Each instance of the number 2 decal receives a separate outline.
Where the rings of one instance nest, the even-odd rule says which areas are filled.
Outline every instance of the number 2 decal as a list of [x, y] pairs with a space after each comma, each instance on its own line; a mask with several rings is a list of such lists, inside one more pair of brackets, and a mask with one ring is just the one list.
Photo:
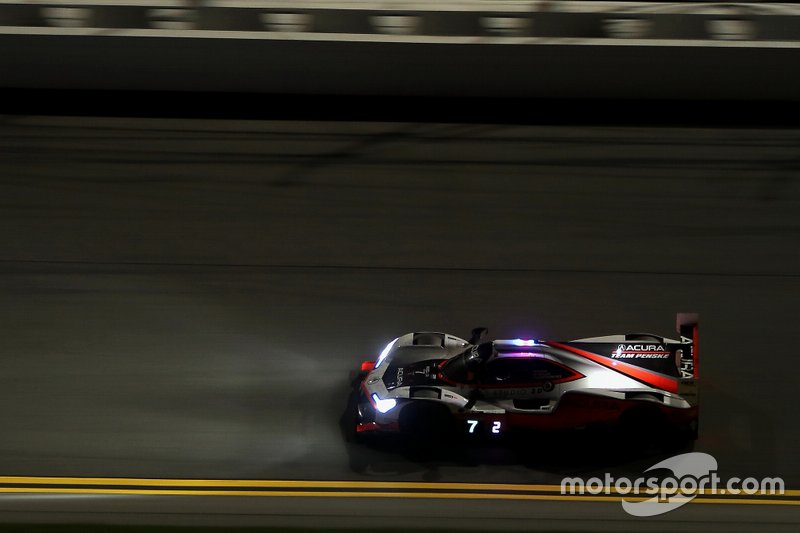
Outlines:
[[495, 421], [493, 424], [491, 431], [495, 434], [499, 434], [500, 432], [501, 426], [501, 422], [499, 421]]

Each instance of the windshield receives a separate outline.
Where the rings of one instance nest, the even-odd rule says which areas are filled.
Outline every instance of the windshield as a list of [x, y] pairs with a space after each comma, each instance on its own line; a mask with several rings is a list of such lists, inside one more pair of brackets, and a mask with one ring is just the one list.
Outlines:
[[449, 380], [462, 383], [469, 383], [475, 381], [475, 373], [494, 353], [493, 342], [488, 342], [468, 347], [465, 351], [449, 360], [441, 369], [442, 374]]

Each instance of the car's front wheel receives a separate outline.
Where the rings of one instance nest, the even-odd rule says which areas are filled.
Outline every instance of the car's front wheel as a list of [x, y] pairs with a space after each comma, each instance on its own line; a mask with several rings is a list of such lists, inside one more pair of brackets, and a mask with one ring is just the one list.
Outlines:
[[435, 402], [422, 400], [408, 403], [400, 412], [398, 421], [400, 430], [404, 437], [417, 449], [441, 449], [443, 445], [455, 438], [457, 434], [457, 428], [455, 420], [447, 407]]

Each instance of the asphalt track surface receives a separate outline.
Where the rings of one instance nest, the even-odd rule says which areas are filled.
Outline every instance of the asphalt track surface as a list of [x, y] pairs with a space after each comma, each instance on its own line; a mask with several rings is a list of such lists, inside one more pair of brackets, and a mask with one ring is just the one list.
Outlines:
[[[493, 337], [531, 337], [557, 340], [628, 331], [673, 332], [675, 311], [698, 311], [701, 316], [701, 436], [694, 449], [716, 457], [721, 478], [781, 476], [789, 489], [800, 489], [797, 334], [800, 273], [800, 131], [789, 130], [467, 125], [450, 124], [136, 119], [5, 116], [0, 122], [0, 365], [0, 476], [34, 476], [557, 485], [565, 475], [639, 474], [662, 457], [636, 456], [643, 443], [632, 442], [613, 460], [595, 452], [599, 443], [584, 440], [555, 458], [547, 443], [523, 451], [488, 446], [467, 459], [427, 460], [350, 443], [342, 429], [351, 371], [400, 333], [436, 329], [466, 336], [473, 326], [488, 326]], [[169, 523], [374, 526], [374, 516], [395, 527], [693, 530], [795, 529], [800, 519], [800, 505], [694, 503], [657, 518], [633, 519], [615, 502], [403, 497], [239, 497], [76, 494], [6, 494], [0, 497], [0, 520], [156, 522]]]

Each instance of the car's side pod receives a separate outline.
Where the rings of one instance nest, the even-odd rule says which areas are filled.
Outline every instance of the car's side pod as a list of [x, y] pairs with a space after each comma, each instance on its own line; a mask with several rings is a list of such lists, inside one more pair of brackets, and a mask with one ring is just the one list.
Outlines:
[[696, 379], [699, 377], [698, 354], [699, 354], [698, 343], [699, 315], [696, 313], [677, 313], [676, 320], [676, 327], [682, 341], [689, 343], [689, 353], [683, 353], [680, 362], [681, 379]]

